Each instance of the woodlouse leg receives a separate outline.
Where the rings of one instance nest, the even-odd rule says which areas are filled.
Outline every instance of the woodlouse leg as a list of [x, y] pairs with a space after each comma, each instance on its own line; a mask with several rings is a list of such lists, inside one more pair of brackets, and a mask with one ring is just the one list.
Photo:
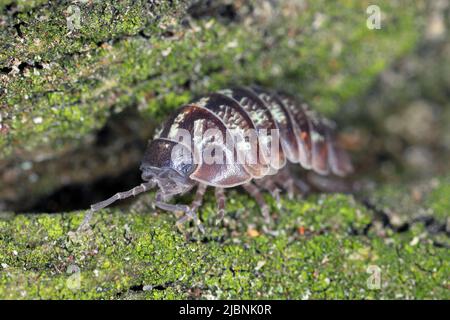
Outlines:
[[291, 201], [294, 197], [296, 187], [302, 194], [306, 194], [310, 191], [310, 187], [309, 186], [306, 182], [299, 178], [293, 177], [285, 177], [287, 178], [277, 180], [277, 184], [281, 186], [283, 190], [286, 190], [288, 194], [288, 197]]
[[317, 174], [313, 173], [308, 173], [306, 177], [308, 182], [316, 189], [322, 192], [333, 192], [350, 193], [355, 191], [355, 186], [348, 182], [340, 178], [325, 176], [321, 176]]
[[196, 212], [197, 212], [198, 208], [202, 205], [204, 196], [207, 188], [207, 185], [203, 184], [199, 184], [197, 188], [195, 196], [193, 202], [192, 202], [190, 207], [191, 211], [196, 215], [193, 218], [192, 214], [187, 213], [178, 220], [176, 224], [177, 226], [180, 230], [181, 232], [181, 226], [190, 219], [194, 219], [194, 220], [199, 227], [199, 228], [203, 228], [199, 220]]
[[294, 198], [294, 192], [295, 194], [294, 185], [295, 185], [294, 180], [293, 178], [289, 178], [284, 181], [283, 186], [287, 191], [288, 195], [288, 199], [291, 200]]
[[188, 205], [182, 204], [172, 204], [164, 202], [164, 201], [157, 200], [156, 199], [155, 204], [158, 208], [168, 211], [175, 212], [184, 212], [185, 215], [180, 219], [177, 222], [177, 227], [180, 229], [182, 223], [183, 223], [189, 219], [193, 219], [195, 222], [199, 230], [203, 233], [205, 233], [205, 229], [198, 218], [197, 213], [193, 211], [192, 210]]
[[197, 211], [198, 208], [202, 205], [204, 196], [207, 188], [207, 185], [203, 184], [199, 184], [197, 188], [194, 200], [191, 204], [191, 207], [193, 211]]
[[278, 209], [281, 209], [280, 194], [281, 190], [276, 184], [272, 177], [267, 177], [269, 178], [262, 179], [258, 179], [254, 180], [255, 184], [259, 187], [264, 189], [267, 190], [276, 201]]
[[221, 222], [224, 217], [225, 213], [225, 204], [226, 198], [225, 193], [223, 188], [216, 188], [215, 191], [215, 195], [217, 204], [218, 214], [216, 222], [216, 226], [217, 225]]
[[275, 183], [288, 193], [288, 198], [292, 200], [297, 189], [303, 194], [308, 193], [311, 189], [307, 182], [303, 181], [302, 179], [297, 177], [293, 174], [285, 167], [279, 174], [275, 176]]
[[265, 201], [260, 191], [256, 186], [251, 183], [247, 183], [241, 186], [252, 196], [260, 207], [261, 211], [262, 214], [266, 222], [266, 223], [270, 223], [271, 219], [270, 215], [270, 211], [269, 207]]
[[310, 192], [311, 191], [311, 187], [309, 186], [307, 182], [302, 179], [298, 178], [292, 178], [293, 180], [294, 185], [304, 194], [306, 194]]
[[197, 226], [202, 233], [205, 233], [205, 230], [198, 217], [196, 212], [192, 210], [190, 206], [182, 204], [170, 204], [165, 202], [166, 198], [162, 194], [158, 192], [155, 198], [155, 205], [161, 209], [172, 212], [184, 212], [185, 214], [177, 223], [178, 228], [180, 228], [180, 224], [190, 219], [194, 220]]

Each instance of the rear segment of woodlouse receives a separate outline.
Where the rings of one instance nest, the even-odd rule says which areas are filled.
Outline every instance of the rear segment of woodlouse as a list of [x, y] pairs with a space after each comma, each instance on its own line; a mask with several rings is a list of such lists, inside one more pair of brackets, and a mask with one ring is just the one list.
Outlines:
[[[156, 206], [164, 210], [184, 212], [184, 216], [179, 220], [179, 224], [192, 218], [203, 231], [196, 212], [201, 203], [207, 186], [215, 187], [218, 201], [218, 213], [219, 221], [223, 216], [225, 203], [224, 188], [241, 186], [254, 197], [260, 206], [266, 220], [270, 220], [269, 209], [259, 192], [259, 188], [264, 188], [277, 197], [280, 188], [292, 194], [295, 187], [304, 187], [290, 175], [285, 167], [288, 162], [300, 164], [304, 169], [311, 170], [321, 175], [333, 174], [339, 176], [347, 176], [353, 169], [350, 160], [346, 152], [338, 146], [334, 132], [334, 124], [318, 115], [303, 100], [254, 86], [227, 89], [209, 95], [182, 107], [171, 115], [161, 130], [149, 144], [140, 167], [144, 183], [128, 191], [119, 193], [104, 201], [91, 206], [91, 211], [82, 225], [86, 224], [93, 212], [105, 207], [118, 200], [158, 187], [154, 202]], [[194, 202], [190, 206], [167, 203], [174, 196], [188, 192], [197, 185], [197, 191]]]

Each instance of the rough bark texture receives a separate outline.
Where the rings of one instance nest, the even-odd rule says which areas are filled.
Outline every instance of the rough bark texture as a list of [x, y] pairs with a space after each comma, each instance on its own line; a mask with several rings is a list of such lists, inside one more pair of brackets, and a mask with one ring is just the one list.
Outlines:
[[[0, 298], [104, 298], [109, 299], [154, 298], [449, 298], [449, 236], [450, 188], [448, 154], [450, 147], [449, 78], [448, 1], [435, 5], [422, 1], [374, 1], [383, 11], [382, 29], [368, 30], [366, 9], [373, 1], [199, 1], [22, 1], [0, 0], [0, 222]], [[266, 227], [253, 200], [235, 190], [230, 192], [226, 218], [222, 226], [214, 226], [215, 207], [212, 192], [200, 214], [207, 227], [207, 236], [200, 236], [194, 229], [187, 240], [174, 228], [175, 217], [143, 206], [106, 209], [94, 217], [91, 230], [80, 234], [74, 233], [85, 212], [80, 209], [138, 181], [138, 163], [154, 127], [174, 109], [196, 95], [235, 84], [255, 83], [306, 97], [317, 110], [337, 119], [343, 131], [341, 138], [354, 152], [359, 175], [378, 183], [359, 196], [323, 195], [282, 201], [280, 210], [268, 195], [276, 223]], [[381, 272], [381, 288], [368, 287], [374, 269]], [[67, 23], [80, 10], [79, 29]]]

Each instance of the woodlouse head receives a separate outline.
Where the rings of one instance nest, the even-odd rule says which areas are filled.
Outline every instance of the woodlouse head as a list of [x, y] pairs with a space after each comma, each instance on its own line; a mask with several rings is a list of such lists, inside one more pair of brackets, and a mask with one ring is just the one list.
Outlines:
[[142, 172], [142, 180], [150, 182], [154, 182], [165, 195], [171, 195], [183, 193], [189, 190], [193, 186], [194, 182], [189, 177], [195, 168], [190, 150], [185, 146], [176, 142], [164, 139], [155, 139], [149, 143], [140, 168]]
[[183, 145], [166, 139], [159, 138], [151, 141], [147, 149], [141, 164], [142, 178], [145, 182], [127, 191], [120, 192], [109, 198], [101, 202], [91, 205], [91, 212], [97, 211], [110, 205], [116, 201], [130, 197], [147, 191], [157, 186], [159, 190], [156, 196], [158, 198], [169, 198], [174, 195], [184, 193], [188, 191], [195, 185], [195, 181], [191, 180], [189, 176], [197, 167], [193, 164], [192, 155], [189, 149]]

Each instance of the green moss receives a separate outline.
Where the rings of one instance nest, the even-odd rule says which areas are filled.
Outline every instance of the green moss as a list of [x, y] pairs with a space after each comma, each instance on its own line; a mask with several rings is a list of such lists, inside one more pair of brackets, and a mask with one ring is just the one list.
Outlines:
[[0, 0], [0, 11], [4, 10], [7, 7], [13, 5], [17, 6], [17, 10], [19, 11], [23, 11], [31, 9], [43, 4], [47, 2], [46, 0]]
[[[148, 25], [154, 23], [158, 16], [179, 10], [186, 5], [181, 1], [174, 1], [170, 3], [166, 1], [156, 1], [150, 6], [144, 1], [132, 1], [126, 0], [107, 2], [99, 1], [81, 2], [75, 4], [69, 1], [62, 1], [52, 4], [39, 5], [33, 10], [20, 12], [17, 17], [21, 23], [20, 29], [21, 33], [20, 37], [9, 28], [13, 26], [2, 27], [7, 31], [1, 34], [1, 39], [9, 42], [2, 41], [2, 51], [0, 51], [0, 63], [4, 64], [15, 58], [36, 61], [51, 61], [57, 56], [70, 54], [94, 48], [100, 42], [135, 34]], [[79, 14], [79, 26], [75, 26], [76, 20], [72, 21], [73, 28], [69, 25], [70, 17], [74, 17]]]
[[[0, 64], [7, 68], [18, 62], [31, 61], [29, 66], [20, 71], [0, 76], [0, 84], [4, 90], [0, 98], [3, 126], [9, 129], [0, 134], [1, 158], [10, 155], [12, 151], [58, 150], [68, 145], [77, 145], [82, 137], [103, 125], [111, 113], [133, 105], [138, 107], [146, 117], [160, 121], [167, 113], [196, 95], [237, 83], [258, 83], [297, 94], [301, 93], [318, 109], [326, 113], [335, 113], [343, 102], [365, 90], [384, 67], [396, 58], [414, 47], [422, 27], [421, 8], [419, 3], [379, 1], [386, 18], [382, 30], [370, 30], [366, 27], [365, 2], [348, 0], [346, 6], [322, 1], [313, 1], [305, 8], [292, 1], [280, 2], [276, 15], [263, 11], [244, 13], [240, 21], [223, 24], [214, 19], [190, 20], [190, 26], [181, 23], [186, 5], [182, 2], [176, 2], [170, 7], [162, 3], [155, 5], [152, 15], [135, 4], [95, 2], [91, 5], [83, 4], [83, 27], [75, 33], [68, 35], [65, 29], [64, 4], [58, 4], [51, 10], [45, 6], [39, 7], [38, 12], [20, 14], [18, 18], [25, 23], [21, 28], [25, 40], [18, 39], [10, 25], [3, 35], [3, 47], [0, 51]], [[112, 20], [107, 16], [113, 5], [117, 12]], [[47, 17], [42, 21], [36, 19], [40, 15]], [[151, 38], [142, 38], [142, 32]]]
[[[119, 299], [224, 298], [267, 298], [271, 299], [332, 298], [448, 298], [449, 256], [448, 250], [433, 247], [427, 240], [413, 243], [414, 233], [394, 234], [384, 239], [371, 233], [360, 235], [350, 232], [357, 226], [367, 224], [370, 214], [350, 197], [339, 195], [331, 195], [297, 201], [284, 201], [282, 211], [269, 231], [263, 231], [261, 214], [240, 195], [227, 206], [228, 214], [222, 226], [216, 227], [209, 220], [212, 203], [207, 201], [203, 214], [208, 232], [204, 241], [186, 241], [174, 226], [175, 217], [168, 214], [154, 215], [150, 213], [124, 213], [119, 210], [106, 210], [96, 215], [92, 222], [92, 229], [79, 235], [74, 232], [84, 213], [59, 215], [31, 216], [20, 215], [9, 221], [0, 221], [0, 260], [4, 269], [0, 277], [0, 298], [94, 298]], [[375, 266], [381, 269], [381, 289], [371, 290], [367, 285], [369, 266]], [[248, 233], [249, 229], [257, 228], [259, 233]], [[81, 273], [66, 273], [74, 268]]]

